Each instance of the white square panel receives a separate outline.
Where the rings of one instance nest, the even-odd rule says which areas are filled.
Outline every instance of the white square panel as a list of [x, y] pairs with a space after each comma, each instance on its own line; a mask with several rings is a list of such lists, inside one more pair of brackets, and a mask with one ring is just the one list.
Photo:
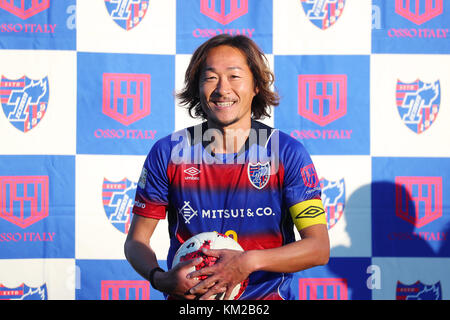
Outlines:
[[[104, 179], [113, 182], [118, 182], [125, 178], [137, 184], [145, 157], [146, 156], [124, 156], [78, 155], [76, 165], [76, 217], [75, 221], [76, 237], [76, 243], [75, 250], [77, 259], [125, 259], [124, 252], [124, 245], [126, 234], [115, 227], [107, 215], [103, 205], [102, 192]], [[156, 252], [158, 259], [166, 259], [169, 244], [166, 220], [159, 222], [151, 241], [152, 247]]]
[[340, 17], [335, 24], [325, 30], [322, 30], [310, 22], [303, 8], [300, 0], [286, 0], [282, 1], [274, 1], [273, 52], [278, 55], [301, 54], [370, 54], [371, 50], [372, 6], [370, 0], [346, 0], [344, 8]]
[[[448, 94], [450, 90], [450, 57], [445, 55], [371, 55], [371, 156], [408, 156], [431, 157], [450, 157], [450, 98]], [[411, 83], [419, 79], [425, 83], [440, 82], [440, 108], [434, 121], [428, 129], [421, 133], [417, 133], [407, 127], [400, 115], [396, 103], [396, 93], [397, 81]]]
[[34, 299], [41, 299], [45, 293], [46, 286], [48, 300], [75, 300], [75, 291], [80, 276], [79, 269], [76, 268], [74, 259], [28, 259], [6, 260], [0, 259], [0, 285], [11, 289], [19, 287], [23, 284], [31, 289], [23, 293], [25, 299], [27, 295], [34, 295]]
[[150, 0], [148, 8], [141, 22], [132, 29], [127, 31], [116, 24], [109, 14], [104, 1], [77, 0], [77, 51], [98, 52], [132, 53], [167, 54], [175, 54], [175, 50], [176, 42], [175, 38], [176, 30], [176, 8], [175, 0]]
[[[345, 200], [344, 207], [344, 211], [341, 217], [336, 221], [329, 223], [329, 232], [331, 251], [331, 256], [356, 257], [371, 256], [371, 156], [314, 156], [312, 157], [319, 179], [324, 179], [333, 182], [344, 180]], [[322, 194], [322, 200], [324, 201], [324, 194]]]
[[[204, 121], [200, 118], [196, 119], [192, 118], [189, 114], [188, 109], [180, 104], [179, 99], [176, 99], [175, 112], [175, 131], [181, 130], [181, 129], [201, 123]], [[192, 55], [178, 54], [175, 57], [175, 88], [177, 94], [184, 88], [184, 83], [185, 73], [190, 61]]]
[[[411, 287], [410, 292], [402, 293], [410, 295], [411, 300], [446, 300], [450, 299], [450, 279], [448, 276], [448, 271], [450, 267], [450, 259], [446, 258], [431, 258], [427, 259], [421, 258], [400, 258], [395, 257], [391, 258], [372, 258], [372, 268], [373, 272], [370, 279], [373, 286], [372, 295], [372, 300], [396, 300], [397, 286], [399, 282], [406, 286], [411, 286], [416, 285], [416, 288]], [[417, 285], [419, 281], [422, 284], [430, 287], [421, 289]], [[436, 288], [441, 287], [441, 292]]]
[[76, 134], [76, 53], [71, 51], [30, 51], [2, 50], [0, 54], [0, 75], [11, 80], [16, 80], [24, 76], [33, 80], [38, 80], [48, 77], [49, 101], [44, 115], [36, 127], [25, 133], [11, 125], [3, 110], [0, 111], [0, 149], [3, 154], [75, 154]]

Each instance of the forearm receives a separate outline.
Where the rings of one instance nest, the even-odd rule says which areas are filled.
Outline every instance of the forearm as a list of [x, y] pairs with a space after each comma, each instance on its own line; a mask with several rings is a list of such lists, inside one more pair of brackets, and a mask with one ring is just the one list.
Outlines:
[[296, 272], [327, 263], [329, 258], [329, 246], [325, 243], [312, 239], [307, 238], [277, 248], [261, 250], [250, 250], [245, 253], [246, 264], [250, 266], [251, 272], [260, 271], [278, 272], [289, 273]]
[[148, 275], [150, 270], [154, 268], [159, 267], [157, 260], [156, 254], [151, 248], [151, 247], [141, 242], [133, 240], [128, 239], [125, 243], [124, 249], [126, 258], [135, 270], [144, 278], [148, 280]]

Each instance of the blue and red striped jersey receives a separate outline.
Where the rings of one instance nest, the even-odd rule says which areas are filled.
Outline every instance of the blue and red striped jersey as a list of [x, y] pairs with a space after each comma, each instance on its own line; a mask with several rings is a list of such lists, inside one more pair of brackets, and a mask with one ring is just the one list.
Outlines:
[[[206, 122], [174, 133], [156, 142], [146, 158], [138, 184], [133, 214], [159, 219], [168, 219], [171, 242], [167, 258], [168, 267], [171, 268], [173, 257], [179, 246], [192, 236], [201, 232], [214, 231], [231, 236], [246, 250], [275, 248], [295, 241], [294, 224], [288, 208], [303, 201], [320, 197], [320, 184], [312, 160], [302, 144], [288, 135], [256, 121], [252, 121], [252, 125], [248, 139], [240, 152], [231, 154], [214, 154], [210, 149], [211, 135]], [[240, 299], [294, 299], [290, 285], [292, 274], [275, 273], [259, 271], [250, 275], [248, 286]]]

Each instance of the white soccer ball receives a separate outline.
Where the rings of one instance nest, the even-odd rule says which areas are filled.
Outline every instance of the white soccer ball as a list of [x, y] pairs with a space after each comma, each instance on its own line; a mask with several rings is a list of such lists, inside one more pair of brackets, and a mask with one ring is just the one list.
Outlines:
[[[181, 245], [175, 254], [172, 265], [175, 266], [181, 262], [198, 258], [198, 257], [202, 257], [204, 261], [198, 265], [191, 268], [190, 272], [212, 265], [216, 262], [216, 258], [205, 255], [202, 251], [203, 248], [210, 249], [226, 249], [244, 251], [237, 241], [225, 235], [215, 232], [203, 232], [192, 237]], [[234, 287], [229, 300], [236, 300], [241, 296], [247, 285], [248, 280], [245, 280]], [[223, 300], [224, 293], [213, 295], [212, 299]], [[208, 277], [207, 276], [199, 277], [200, 281]]]

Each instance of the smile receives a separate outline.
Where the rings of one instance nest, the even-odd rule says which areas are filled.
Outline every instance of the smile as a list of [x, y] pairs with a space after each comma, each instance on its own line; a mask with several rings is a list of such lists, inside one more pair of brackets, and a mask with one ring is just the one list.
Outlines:
[[233, 101], [219, 102], [221, 101], [213, 101], [214, 105], [215, 105], [220, 108], [228, 108], [232, 106], [235, 102]]

